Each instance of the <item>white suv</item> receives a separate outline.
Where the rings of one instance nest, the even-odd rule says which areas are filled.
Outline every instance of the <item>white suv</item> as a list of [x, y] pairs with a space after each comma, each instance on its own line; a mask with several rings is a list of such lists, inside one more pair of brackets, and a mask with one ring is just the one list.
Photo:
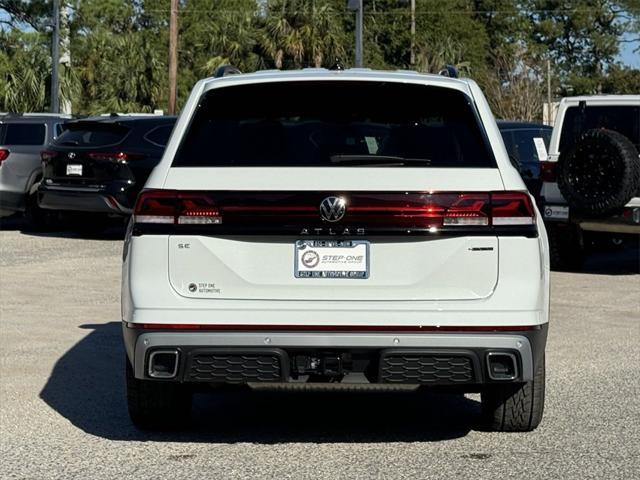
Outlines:
[[544, 218], [547, 224], [551, 249], [551, 263], [554, 268], [575, 270], [580, 268], [585, 258], [585, 236], [592, 239], [605, 236], [620, 241], [626, 239], [633, 245], [639, 246], [640, 229], [640, 95], [600, 95], [564, 98], [560, 103], [552, 135], [548, 160], [541, 162], [543, 184], [541, 192]]
[[324, 382], [334, 384], [407, 384], [454, 392], [481, 392], [484, 417], [490, 429], [522, 431], [534, 430], [542, 418], [545, 380], [544, 354], [549, 316], [549, 271], [546, 233], [539, 214], [516, 169], [512, 167], [494, 119], [483, 95], [474, 81], [407, 72], [307, 69], [288, 72], [268, 71], [198, 81], [179, 118], [164, 155], [138, 199], [125, 244], [122, 304], [129, 410], [133, 422], [140, 427], [175, 426], [189, 418], [192, 390], [205, 385]]

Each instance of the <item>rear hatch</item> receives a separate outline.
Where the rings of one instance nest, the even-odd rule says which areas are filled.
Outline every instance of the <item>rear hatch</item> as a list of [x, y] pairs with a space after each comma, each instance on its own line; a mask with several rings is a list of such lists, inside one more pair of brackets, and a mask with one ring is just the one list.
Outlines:
[[328, 301], [363, 300], [473, 300], [490, 296], [498, 279], [499, 234], [534, 234], [533, 211], [527, 194], [504, 191], [500, 175], [471, 99], [461, 92], [445, 88], [377, 82], [346, 82], [330, 81], [226, 87], [205, 94], [169, 170], [163, 189], [143, 191], [136, 205], [134, 235], [168, 234], [169, 282], [178, 295], [195, 299], [324, 300]]
[[137, 153], [123, 152], [122, 145], [130, 131], [129, 127], [117, 122], [83, 121], [66, 123], [63, 132], [50, 147], [41, 155], [44, 163], [44, 177], [46, 185], [54, 185], [86, 187], [102, 187], [105, 183], [117, 179], [124, 180], [133, 179], [126, 162], [138, 157]]

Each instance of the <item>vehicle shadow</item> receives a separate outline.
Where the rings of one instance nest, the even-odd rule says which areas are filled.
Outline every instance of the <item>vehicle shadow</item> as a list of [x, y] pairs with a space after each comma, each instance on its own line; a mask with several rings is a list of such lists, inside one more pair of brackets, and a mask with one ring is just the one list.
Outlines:
[[113, 440], [162, 441], [221, 443], [250, 442], [268, 444], [292, 442], [389, 442], [438, 441], [465, 436], [475, 425], [479, 417], [480, 403], [460, 395], [438, 395], [421, 392], [287, 392], [246, 390], [195, 395], [192, 423], [185, 430], [178, 432], [143, 432], [132, 426], [127, 413], [124, 383], [124, 350], [121, 343], [120, 321], [100, 325], [82, 325], [92, 331], [58, 360], [40, 396], [50, 407], [86, 433]]
[[12, 216], [0, 218], [0, 230], [11, 231], [18, 231], [25, 235], [41, 237], [51, 237], [75, 239], [114, 240], [121, 240], [125, 238], [126, 226], [123, 221], [111, 221], [100, 223], [94, 223], [84, 224], [80, 222], [65, 221], [58, 224], [53, 228], [42, 231], [35, 231], [28, 228], [24, 223], [21, 215], [12, 215]]
[[635, 248], [627, 248], [616, 251], [605, 252], [601, 251], [592, 252], [587, 258], [581, 273], [611, 275], [621, 275], [640, 274], [640, 244]]
[[23, 224], [22, 215], [20, 214], [14, 214], [9, 216], [0, 217], [0, 230], [12, 231], [16, 230], [20, 230]]

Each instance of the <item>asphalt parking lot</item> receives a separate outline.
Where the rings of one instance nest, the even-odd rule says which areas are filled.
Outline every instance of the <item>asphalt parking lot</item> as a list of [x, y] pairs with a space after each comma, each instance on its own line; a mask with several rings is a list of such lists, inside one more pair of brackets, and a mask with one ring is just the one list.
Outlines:
[[593, 255], [582, 274], [552, 273], [552, 323], [547, 353], [547, 400], [544, 421], [535, 432], [524, 434], [486, 433], [476, 427], [479, 405], [477, 396], [435, 396], [423, 393], [305, 393], [255, 392], [196, 397], [192, 427], [180, 433], [144, 433], [133, 428], [126, 413], [119, 305], [121, 239], [118, 230], [89, 240], [64, 232], [43, 235], [21, 234], [18, 224], [4, 221], [0, 233], [0, 478], [444, 478], [581, 478], [638, 478], [640, 465], [640, 257], [637, 249]]

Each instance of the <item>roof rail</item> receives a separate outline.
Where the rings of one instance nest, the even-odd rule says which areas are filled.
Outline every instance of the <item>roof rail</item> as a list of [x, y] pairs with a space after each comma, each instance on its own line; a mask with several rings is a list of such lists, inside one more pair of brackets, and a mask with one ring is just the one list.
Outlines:
[[144, 117], [161, 116], [165, 113], [161, 110], [154, 110], [154, 113], [146, 112], [133, 112], [127, 113], [117, 112], [103, 113], [96, 116], [103, 117], [129, 117], [136, 116]]
[[214, 74], [214, 78], [221, 78], [227, 76], [241, 74], [243, 73], [237, 68], [231, 65], [221, 65], [216, 69]]
[[439, 71], [439, 75], [440, 75], [452, 78], [459, 78], [459, 74], [458, 70], [455, 66], [451, 65], [446, 65]]
[[24, 117], [28, 118], [33, 117], [51, 117], [72, 118], [71, 114], [58, 113], [44, 112], [28, 112], [24, 113], [20, 112], [0, 112], [0, 115], [8, 117]]

